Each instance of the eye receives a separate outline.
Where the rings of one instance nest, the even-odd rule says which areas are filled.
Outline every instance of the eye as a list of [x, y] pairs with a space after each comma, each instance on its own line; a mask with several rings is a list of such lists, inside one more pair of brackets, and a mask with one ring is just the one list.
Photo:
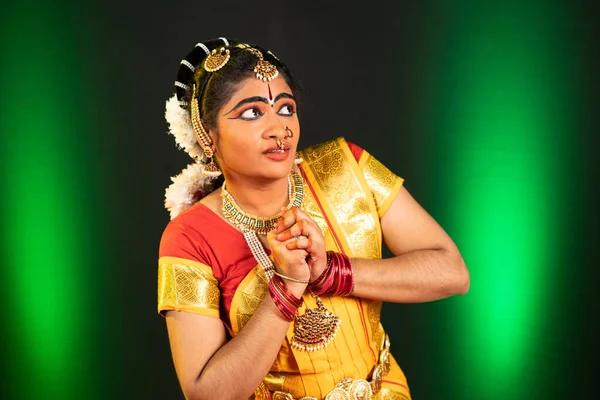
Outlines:
[[238, 118], [245, 120], [254, 120], [258, 118], [264, 114], [258, 109], [259, 108], [253, 107], [246, 110], [239, 115]]
[[285, 104], [279, 109], [278, 113], [279, 115], [288, 116], [292, 116], [294, 113], [294, 106], [291, 104]]

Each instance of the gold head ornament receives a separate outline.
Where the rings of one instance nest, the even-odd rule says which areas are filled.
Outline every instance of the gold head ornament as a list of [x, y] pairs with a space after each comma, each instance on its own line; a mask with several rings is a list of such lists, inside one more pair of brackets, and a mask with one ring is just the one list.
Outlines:
[[[262, 52], [254, 48], [247, 46], [249, 47], [243, 47], [252, 53], [259, 59], [253, 70], [255, 74], [256, 78], [261, 80], [264, 82], [269, 82], [276, 78], [279, 74], [276, 66], [265, 60]], [[269, 52], [273, 57], [277, 59], [271, 52]]]
[[222, 48], [212, 50], [211, 54], [207, 57], [204, 63], [204, 69], [209, 72], [214, 72], [219, 70], [226, 65], [230, 58], [230, 50], [224, 47], [220, 47]]

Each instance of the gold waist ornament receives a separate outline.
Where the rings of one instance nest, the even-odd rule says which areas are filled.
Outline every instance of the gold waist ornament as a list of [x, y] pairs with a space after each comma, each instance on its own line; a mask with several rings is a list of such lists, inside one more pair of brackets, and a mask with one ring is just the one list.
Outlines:
[[[381, 389], [382, 379], [390, 370], [390, 351], [389, 353], [390, 343], [389, 338], [386, 334], [378, 359], [378, 363], [374, 368], [369, 380], [362, 379], [342, 378], [335, 386], [324, 398], [324, 400], [371, 400]], [[312, 396], [304, 396], [299, 398], [295, 398], [289, 393], [278, 391], [273, 392], [269, 390], [264, 382], [255, 390], [255, 400], [320, 400]]]

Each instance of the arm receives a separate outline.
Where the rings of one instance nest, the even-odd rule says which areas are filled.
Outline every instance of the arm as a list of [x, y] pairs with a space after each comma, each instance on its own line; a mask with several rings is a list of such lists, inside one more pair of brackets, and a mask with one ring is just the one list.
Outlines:
[[[282, 316], [268, 293], [249, 321], [239, 333], [227, 342], [223, 324], [218, 318], [185, 312], [169, 311], [166, 316], [171, 349], [176, 370], [183, 391], [187, 399], [237, 399], [250, 397], [268, 372], [276, 357], [290, 325]], [[271, 243], [271, 247], [279, 272], [300, 279], [308, 279], [309, 273], [305, 258], [307, 254], [304, 250], [288, 250], [285, 243]], [[301, 298], [307, 285], [285, 281], [286, 286], [297, 298]], [[271, 241], [274, 234], [270, 234]]]
[[[453, 241], [437, 223], [412, 197], [405, 188], [401, 188], [396, 198], [381, 220], [383, 239], [386, 245], [395, 256], [387, 259], [352, 259], [355, 285], [354, 296], [392, 302], [425, 302], [467, 292], [469, 287], [469, 273], [459, 252]], [[315, 280], [322, 272], [326, 263], [325, 249], [323, 245], [322, 233], [315, 222], [305, 213], [297, 209], [293, 209], [284, 214], [282, 223], [277, 232], [279, 240], [287, 241], [302, 234], [299, 239], [291, 242], [287, 247], [306, 249], [310, 255], [311, 281]]]
[[224, 325], [218, 318], [185, 312], [169, 311], [166, 317], [172, 355], [179, 380], [186, 399], [231, 399], [248, 398], [264, 378], [275, 359], [290, 324], [284, 320], [268, 294], [241, 332], [227, 343]]
[[457, 294], [465, 294], [469, 288], [469, 273], [457, 248], [452, 240], [441, 227], [414, 199], [405, 188], [402, 188], [394, 201], [381, 220], [381, 225], [385, 244], [395, 257], [379, 260], [353, 259], [355, 286], [354, 296], [393, 302], [424, 302], [438, 299]]

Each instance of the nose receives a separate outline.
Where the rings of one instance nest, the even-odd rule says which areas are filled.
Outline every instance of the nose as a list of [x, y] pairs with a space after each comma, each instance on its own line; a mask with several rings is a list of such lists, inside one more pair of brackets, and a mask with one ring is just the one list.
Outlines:
[[265, 131], [265, 136], [268, 138], [274, 138], [283, 139], [287, 136], [286, 126], [287, 125], [283, 124], [278, 115], [272, 110], [269, 111], [271, 112], [267, 112], [268, 116], [268, 125]]

